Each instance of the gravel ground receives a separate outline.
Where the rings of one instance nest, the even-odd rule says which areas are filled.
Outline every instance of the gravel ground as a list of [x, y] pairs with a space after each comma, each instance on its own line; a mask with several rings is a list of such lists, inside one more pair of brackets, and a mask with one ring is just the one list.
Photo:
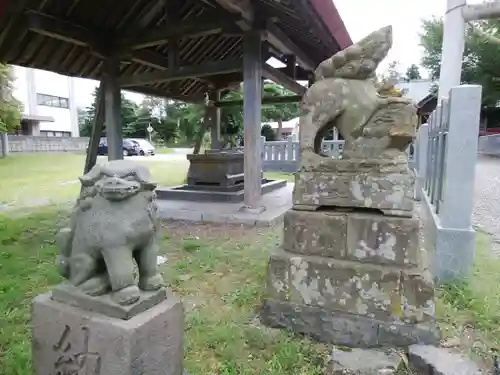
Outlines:
[[492, 249], [496, 254], [500, 255], [500, 158], [483, 156], [478, 156], [478, 160], [476, 165], [475, 188], [473, 220], [473, 225], [493, 235], [494, 239]]
[[500, 239], [500, 158], [493, 157], [479, 156], [476, 166], [475, 187], [475, 204], [473, 216], [473, 223]]

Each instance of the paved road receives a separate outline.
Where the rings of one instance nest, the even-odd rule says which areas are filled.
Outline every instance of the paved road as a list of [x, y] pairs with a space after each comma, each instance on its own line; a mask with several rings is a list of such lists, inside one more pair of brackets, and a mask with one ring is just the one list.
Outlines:
[[182, 154], [172, 153], [170, 154], [157, 154], [153, 156], [130, 156], [126, 158], [127, 160], [144, 161], [149, 161], [153, 162], [162, 161], [172, 161], [187, 160], [186, 158], [186, 154]]
[[475, 206], [473, 216], [473, 223], [492, 234], [498, 239], [500, 239], [500, 158], [479, 156], [476, 166], [475, 189]]
[[153, 156], [131, 156], [126, 158], [132, 160], [151, 161], [170, 161], [187, 160], [185, 155], [192, 153], [193, 150], [188, 148], [174, 148], [171, 153], [165, 154], [157, 154]]

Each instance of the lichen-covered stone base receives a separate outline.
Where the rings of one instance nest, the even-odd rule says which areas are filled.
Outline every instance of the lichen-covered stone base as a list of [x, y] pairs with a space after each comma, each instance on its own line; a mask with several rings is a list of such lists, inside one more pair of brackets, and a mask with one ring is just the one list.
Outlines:
[[355, 314], [386, 321], [399, 320], [408, 323], [418, 323], [433, 320], [435, 312], [433, 280], [429, 271], [416, 268], [403, 269], [399, 267], [313, 256], [298, 255], [279, 250], [271, 256], [269, 262], [267, 292], [268, 297], [295, 304], [320, 307], [328, 310]]
[[327, 211], [316, 212], [289, 210], [284, 214], [284, 232], [283, 249], [292, 253], [320, 256], [380, 264], [395, 265], [405, 267], [414, 267], [422, 264], [419, 246], [419, 223], [417, 219], [413, 218], [393, 217], [367, 213]]
[[266, 299], [263, 304], [260, 315], [261, 322], [269, 327], [290, 329], [294, 332], [304, 334], [321, 342], [360, 348], [390, 346], [406, 346], [414, 344], [425, 344], [434, 345], [439, 342], [439, 333], [436, 325], [432, 322], [417, 324], [408, 324], [396, 322], [386, 322], [362, 316], [329, 311], [325, 309], [316, 307], [294, 304], [270, 299]]
[[341, 207], [377, 209], [391, 215], [411, 217], [414, 205], [413, 196], [415, 178], [412, 173], [405, 174], [399, 173], [381, 173], [354, 171], [341, 171], [334, 173], [300, 171], [296, 173], [293, 195], [293, 202], [294, 208], [303, 205], [311, 207]]
[[425, 252], [419, 245], [419, 223], [417, 218], [387, 216], [369, 212], [321, 211], [303, 211], [289, 210], [284, 216], [284, 238], [282, 247], [273, 252], [268, 263], [266, 299], [261, 314], [263, 323], [275, 327], [284, 327], [299, 333], [309, 334], [322, 341], [357, 347], [364, 347], [390, 345], [402, 346], [414, 343], [434, 343], [438, 337], [435, 325], [434, 284]]

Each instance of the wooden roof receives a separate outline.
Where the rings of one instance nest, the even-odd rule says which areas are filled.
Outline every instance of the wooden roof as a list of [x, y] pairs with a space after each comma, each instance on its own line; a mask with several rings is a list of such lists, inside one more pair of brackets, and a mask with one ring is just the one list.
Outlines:
[[292, 85], [294, 79], [307, 79], [310, 72], [323, 60], [352, 43], [332, 0], [100, 0], [0, 0], [0, 61], [11, 64], [47, 70], [71, 76], [100, 80], [104, 58], [113, 55], [121, 60], [120, 79], [123, 88], [138, 92], [190, 101], [200, 100], [209, 87], [221, 89], [241, 79], [243, 48], [242, 35], [250, 26], [252, 21], [264, 30], [264, 59], [275, 56], [284, 61], [296, 61], [300, 66], [294, 70], [266, 67], [265, 75], [280, 81], [289, 79]]

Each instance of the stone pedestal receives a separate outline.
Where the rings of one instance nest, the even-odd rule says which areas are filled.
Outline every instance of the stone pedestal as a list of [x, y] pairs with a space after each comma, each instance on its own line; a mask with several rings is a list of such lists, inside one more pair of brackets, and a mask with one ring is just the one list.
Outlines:
[[193, 186], [198, 186], [206, 188], [214, 186], [227, 187], [238, 185], [243, 185], [244, 181], [244, 154], [240, 152], [229, 152], [214, 150], [211, 152], [207, 152], [203, 154], [191, 154], [186, 156], [190, 163], [187, 179], [187, 184]]
[[[190, 162], [186, 184], [169, 188], [163, 188], [155, 189], [158, 199], [197, 201], [228, 202], [240, 202], [244, 200], [244, 156], [243, 152], [231, 151], [209, 150], [202, 154], [195, 154], [187, 155], [187, 158]], [[261, 189], [262, 195], [286, 186], [286, 180], [265, 180], [261, 171]]]
[[[410, 177], [406, 186], [379, 181], [379, 185], [375, 185], [373, 176], [350, 176], [350, 181], [361, 181], [364, 193], [357, 197], [346, 187], [346, 197], [339, 187], [347, 185], [344, 180], [345, 176], [324, 175], [308, 180], [300, 171], [294, 193], [294, 203], [306, 203], [298, 206], [301, 210], [289, 210], [284, 216], [284, 238], [282, 247], [274, 252], [269, 261], [267, 276], [267, 296], [261, 312], [261, 319], [264, 324], [274, 327], [285, 327], [296, 332], [306, 334], [324, 342], [355, 347], [403, 346], [415, 343], [435, 344], [439, 338], [435, 324], [434, 285], [425, 252], [419, 246], [419, 220], [411, 216], [413, 202], [402, 193], [396, 193], [412, 186]], [[397, 209], [396, 213], [409, 217], [387, 215], [367, 208], [379, 208], [387, 202], [386, 208]], [[379, 190], [369, 191], [367, 181], [371, 181]], [[406, 176], [393, 176], [399, 181], [405, 180]], [[396, 194], [390, 202], [386, 198], [389, 194]], [[325, 192], [314, 198], [313, 192]], [[324, 181], [331, 181], [330, 186]]]
[[35, 375], [60, 374], [110, 375], [181, 375], [183, 371], [183, 307], [179, 300], [171, 296], [162, 302], [125, 320], [111, 317], [52, 299], [52, 293], [46, 293], [35, 298], [32, 311], [33, 347], [33, 366]]
[[404, 216], [411, 217], [414, 204], [414, 191], [415, 177], [413, 172], [409, 170], [406, 159], [402, 165], [377, 162], [348, 160], [335, 160], [322, 158], [318, 155], [305, 156], [308, 162], [313, 161], [315, 165], [298, 172], [295, 177], [295, 187], [293, 195], [293, 208], [300, 210], [313, 210], [323, 207], [346, 207], [378, 210], [389, 215]]

